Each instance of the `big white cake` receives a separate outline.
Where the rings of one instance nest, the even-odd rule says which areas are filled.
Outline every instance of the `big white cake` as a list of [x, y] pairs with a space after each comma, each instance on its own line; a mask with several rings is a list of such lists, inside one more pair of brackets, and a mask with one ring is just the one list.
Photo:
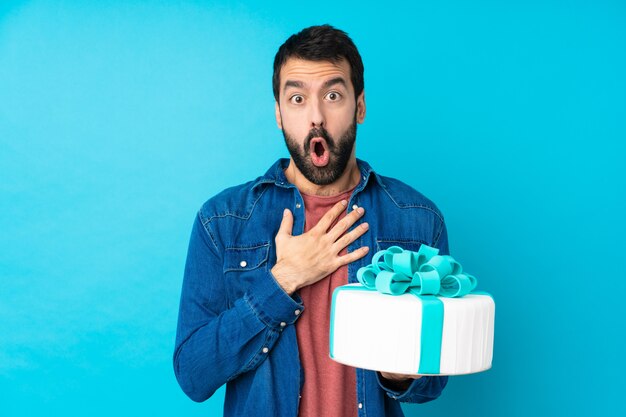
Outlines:
[[[492, 363], [494, 331], [495, 304], [491, 296], [483, 294], [470, 294], [455, 298], [428, 296], [423, 298], [415, 294], [390, 295], [367, 289], [360, 284], [351, 284], [337, 288], [333, 294], [330, 329], [330, 356], [333, 360], [354, 367], [401, 374], [454, 375], [473, 373], [489, 369]], [[443, 324], [433, 323], [432, 315], [423, 314], [423, 302], [432, 302], [433, 297], [443, 303]], [[426, 326], [424, 334], [421, 329]]]

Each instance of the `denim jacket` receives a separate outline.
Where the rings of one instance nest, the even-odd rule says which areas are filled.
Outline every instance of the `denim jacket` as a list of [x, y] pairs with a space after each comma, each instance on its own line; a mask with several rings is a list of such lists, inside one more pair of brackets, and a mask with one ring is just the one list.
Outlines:
[[[173, 358], [175, 375], [183, 391], [194, 401], [206, 401], [222, 384], [227, 384], [223, 416], [248, 416], [297, 417], [301, 389], [305, 376], [300, 363], [295, 324], [305, 307], [296, 291], [291, 297], [278, 285], [270, 270], [276, 262], [275, 237], [281, 224], [283, 208], [289, 208], [294, 215], [293, 236], [304, 232], [305, 210], [303, 199], [297, 188], [287, 181], [283, 170], [288, 166], [289, 159], [279, 159], [265, 174], [252, 181], [224, 190], [204, 203], [198, 213], [192, 228], [183, 282], [175, 347]], [[448, 254], [447, 233], [443, 217], [435, 205], [421, 194], [401, 181], [375, 173], [365, 161], [356, 159], [362, 177], [352, 194], [346, 210], [351, 212], [353, 205], [365, 207], [365, 213], [353, 227], [365, 221], [369, 222], [369, 230], [347, 247], [350, 253], [362, 246], [370, 246], [368, 255], [348, 265], [349, 282], [356, 282], [356, 271], [369, 263], [374, 253], [393, 245], [416, 251], [422, 243], [439, 248], [442, 254]], [[421, 403], [437, 398], [447, 383], [446, 376], [425, 376], [412, 382], [406, 391], [399, 392], [386, 387], [376, 372], [355, 368], [358, 416], [403, 416], [399, 401]]]

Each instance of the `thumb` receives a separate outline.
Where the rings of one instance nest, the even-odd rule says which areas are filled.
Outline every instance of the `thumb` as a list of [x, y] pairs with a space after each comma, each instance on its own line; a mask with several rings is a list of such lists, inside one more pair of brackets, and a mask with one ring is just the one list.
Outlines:
[[293, 217], [291, 211], [288, 209], [284, 209], [283, 213], [283, 217], [281, 221], [280, 227], [278, 231], [278, 234], [285, 234], [290, 236], [292, 235], [293, 225]]

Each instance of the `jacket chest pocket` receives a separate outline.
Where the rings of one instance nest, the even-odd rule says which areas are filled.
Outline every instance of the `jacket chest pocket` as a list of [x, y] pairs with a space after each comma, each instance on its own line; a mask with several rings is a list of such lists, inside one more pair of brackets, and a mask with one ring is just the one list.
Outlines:
[[392, 238], [376, 238], [376, 251], [385, 250], [392, 246], [398, 246], [405, 250], [408, 250], [417, 252], [422, 244], [428, 244], [427, 242], [423, 242], [419, 240], [412, 239]]
[[268, 260], [270, 248], [269, 241], [246, 246], [229, 247], [225, 249], [223, 269], [224, 273], [226, 289], [229, 300], [229, 308], [233, 301], [241, 298], [248, 291], [253, 290], [256, 286], [263, 285], [263, 280], [267, 279], [268, 269]]
[[232, 272], [243, 273], [263, 267], [267, 268], [267, 262], [269, 254], [270, 245], [268, 241], [250, 246], [230, 247], [225, 249], [223, 269], [224, 273]]

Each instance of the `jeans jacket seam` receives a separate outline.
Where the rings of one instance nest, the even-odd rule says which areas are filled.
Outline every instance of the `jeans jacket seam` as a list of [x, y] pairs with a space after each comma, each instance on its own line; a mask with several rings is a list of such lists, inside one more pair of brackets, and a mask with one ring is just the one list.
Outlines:
[[[256, 353], [234, 376], [229, 379], [230, 380], [234, 379], [237, 376], [250, 370], [254, 368], [255, 366], [260, 360], [261, 355], [267, 355], [266, 353], [262, 353], [262, 350]], [[268, 341], [271, 339], [272, 334], [272, 330], [258, 315], [249, 301], [247, 295], [244, 295], [244, 299], [249, 308], [251, 308], [257, 318], [266, 326], [265, 335], [265, 339], [263, 345], [269, 347]]]
[[253, 201], [251, 209], [247, 215], [248, 216], [241, 216], [233, 212], [228, 211], [221, 213], [212, 215], [208, 217], [202, 216], [202, 209], [199, 212], [203, 227], [209, 236], [215, 248], [219, 252], [215, 237], [211, 231], [210, 224], [214, 219], [228, 217], [234, 217], [243, 220], [248, 220], [251, 216], [258, 202], [268, 188], [264, 188], [259, 194], [257, 198]]
[[438, 232], [434, 239], [432, 247], [433, 246], [437, 246], [443, 230], [444, 228], [444, 224], [445, 224], [442, 217], [440, 217], [441, 220]]
[[442, 216], [438, 211], [438, 210], [433, 209], [432, 207], [421, 204], [416, 204], [400, 205], [391, 195], [387, 190], [386, 186], [385, 188], [383, 188], [384, 191], [397, 207], [401, 209], [406, 208], [417, 208], [424, 209], [431, 212], [435, 215], [436, 215], [440, 222], [443, 222], [444, 220]]

